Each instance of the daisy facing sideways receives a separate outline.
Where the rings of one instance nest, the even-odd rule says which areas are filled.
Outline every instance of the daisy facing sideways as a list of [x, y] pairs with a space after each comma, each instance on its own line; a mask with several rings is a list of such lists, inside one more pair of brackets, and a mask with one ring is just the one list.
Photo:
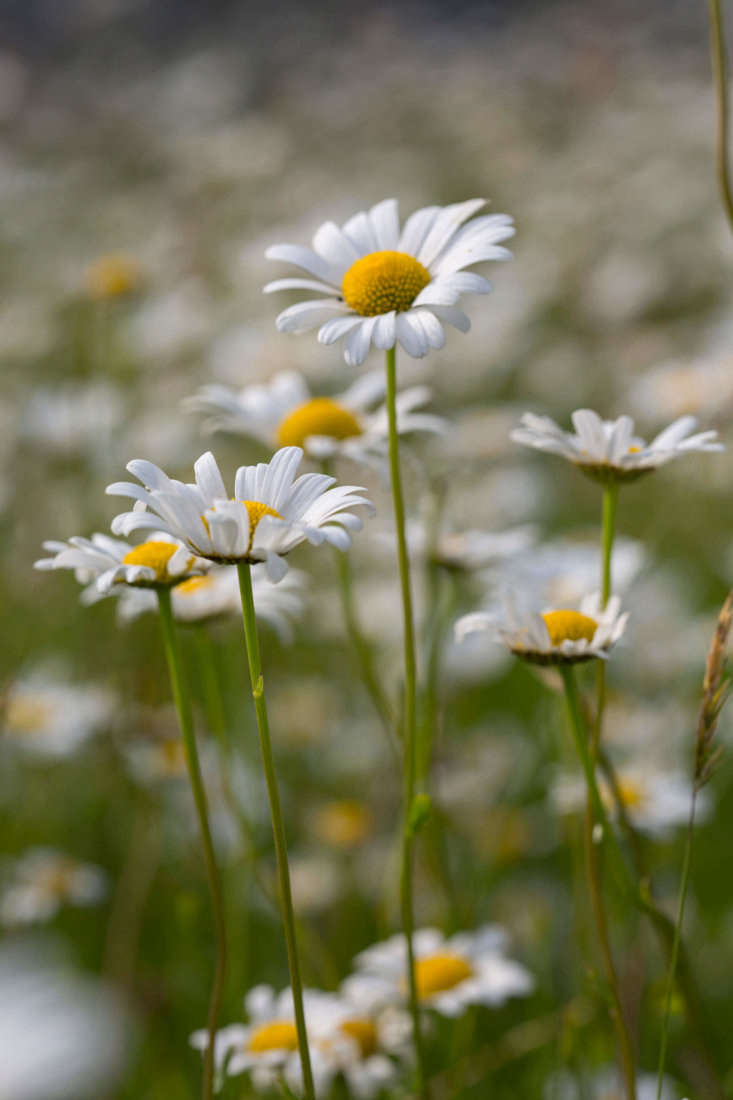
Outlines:
[[360, 505], [372, 509], [360, 486], [335, 486], [335, 478], [313, 472], [294, 478], [304, 452], [296, 446], [279, 449], [270, 462], [239, 468], [236, 472], [233, 497], [228, 493], [213, 454], [206, 452], [194, 465], [195, 483], [189, 485], [169, 478], [160, 468], [144, 460], [133, 460], [126, 468], [143, 483], [115, 483], [107, 487], [108, 494], [132, 497], [137, 503], [132, 511], [118, 515], [112, 522], [112, 532], [128, 535], [133, 530], [159, 527], [181, 541], [194, 555], [223, 564], [265, 562], [267, 574], [276, 583], [287, 573], [286, 555], [304, 540], [316, 545], [327, 542], [345, 551], [350, 545], [350, 532], [361, 530], [362, 520], [349, 509]]
[[[530, 994], [534, 987], [534, 980], [525, 967], [504, 955], [506, 936], [500, 926], [486, 925], [473, 932], [460, 933], [447, 939], [437, 929], [422, 929], [414, 932], [413, 941], [418, 999], [422, 1005], [446, 1016], [459, 1016], [469, 1005], [480, 1004], [494, 1007], [502, 1004], [511, 997]], [[384, 1000], [404, 1001], [407, 995], [406, 977], [407, 961], [405, 936], [398, 934], [361, 952], [354, 960], [359, 972], [348, 980], [352, 997], [358, 996], [360, 979], [371, 981], [374, 995], [375, 983], [382, 982]]]
[[620, 613], [620, 601], [617, 596], [610, 599], [605, 609], [601, 609], [598, 593], [584, 598], [579, 610], [569, 609], [549, 610], [541, 614], [535, 611], [526, 611], [509, 601], [505, 602], [503, 615], [480, 612], [465, 615], [454, 625], [457, 642], [476, 631], [489, 631], [515, 655], [529, 662], [542, 665], [558, 665], [578, 663], [596, 658], [605, 659], [625, 630], [629, 613]]
[[463, 270], [480, 262], [511, 259], [511, 253], [500, 244], [515, 234], [511, 216], [499, 214], [475, 216], [485, 205], [485, 200], [476, 199], [443, 207], [433, 205], [414, 212], [400, 230], [397, 200], [391, 198], [353, 216], [341, 227], [330, 221], [323, 224], [313, 236], [313, 249], [291, 244], [275, 244], [266, 250], [266, 258], [290, 263], [306, 273], [307, 277], [282, 278], [267, 284], [263, 291], [307, 290], [322, 296], [292, 305], [279, 315], [276, 322], [279, 331], [297, 333], [317, 329], [319, 342], [329, 345], [344, 337], [344, 356], [348, 365], [358, 366], [365, 360], [371, 346], [387, 351], [399, 343], [411, 357], [420, 358], [445, 345], [444, 323], [467, 333], [471, 321], [457, 306], [462, 294], [485, 294], [492, 288], [485, 277]]
[[[254, 438], [271, 447], [295, 445], [302, 447], [309, 458], [320, 461], [342, 455], [358, 461], [368, 455], [385, 453], [388, 435], [387, 406], [374, 407], [383, 400], [385, 388], [383, 371], [370, 372], [358, 380], [343, 393], [330, 397], [313, 395], [302, 375], [294, 371], [284, 371], [277, 374], [266, 384], [249, 385], [237, 393], [222, 385], [206, 385], [184, 403], [190, 410], [205, 414], [204, 429], [208, 431], [222, 430]], [[396, 399], [398, 432], [402, 435], [420, 431], [443, 432], [447, 423], [436, 415], [417, 411], [430, 400], [430, 389], [416, 385], [400, 393]]]
[[726, 448], [718, 441], [716, 430], [692, 434], [697, 425], [694, 417], [684, 416], [676, 420], [648, 443], [634, 435], [634, 420], [626, 415], [614, 421], [604, 420], [591, 409], [578, 409], [571, 415], [574, 432], [565, 432], [551, 418], [527, 413], [522, 416], [520, 426], [510, 434], [514, 441], [539, 450], [560, 455], [575, 464], [586, 475], [601, 482], [632, 481], [685, 454], [696, 452], [720, 452]]

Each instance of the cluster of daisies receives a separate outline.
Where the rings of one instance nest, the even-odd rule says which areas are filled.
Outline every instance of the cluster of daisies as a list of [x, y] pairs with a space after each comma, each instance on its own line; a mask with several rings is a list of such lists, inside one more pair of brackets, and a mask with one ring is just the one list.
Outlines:
[[[406, 940], [400, 933], [361, 952], [354, 961], [355, 969], [336, 992], [305, 990], [304, 1006], [316, 1093], [325, 1097], [338, 1077], [346, 1082], [352, 1096], [367, 1099], [396, 1084], [413, 1062], [411, 1023], [406, 1007]], [[413, 937], [418, 995], [422, 1009], [447, 1017], [458, 1017], [473, 1006], [498, 1007], [513, 997], [530, 995], [535, 983], [526, 968], [506, 955], [506, 933], [497, 925], [487, 925], [471, 933], [460, 933], [448, 938], [432, 928], [418, 930]], [[268, 1090], [284, 1080], [290, 1089], [300, 1094], [303, 1086], [291, 990], [277, 994], [267, 985], [254, 987], [243, 999], [248, 1022], [228, 1025], [216, 1034], [215, 1060], [220, 1082], [246, 1072], [257, 1089]], [[207, 1031], [196, 1031], [191, 1038], [192, 1046], [205, 1051], [209, 1037]]]

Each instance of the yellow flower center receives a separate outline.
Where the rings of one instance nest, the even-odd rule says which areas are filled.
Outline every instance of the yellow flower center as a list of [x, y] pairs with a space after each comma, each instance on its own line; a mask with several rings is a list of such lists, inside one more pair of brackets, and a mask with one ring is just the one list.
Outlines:
[[197, 576], [189, 578], [176, 587], [176, 596], [182, 595], [190, 595], [201, 590], [212, 586], [214, 582], [211, 577], [205, 575], [203, 576]]
[[362, 843], [370, 833], [372, 826], [372, 818], [365, 806], [356, 801], [343, 800], [331, 802], [320, 808], [315, 817], [314, 823], [315, 831], [320, 840], [334, 847], [348, 850]]
[[641, 452], [641, 448], [637, 445], [633, 445], [628, 448], [628, 454], [640, 453]]
[[280, 446], [302, 446], [304, 440], [313, 435], [327, 436], [341, 440], [362, 434], [362, 430], [359, 422], [352, 412], [329, 398], [320, 397], [310, 400], [292, 411], [281, 422], [278, 429], [278, 441]]
[[439, 953], [416, 960], [415, 971], [418, 996], [423, 999], [433, 995], [453, 988], [469, 978], [474, 974], [470, 965], [463, 957], [446, 952]]
[[355, 1040], [359, 1047], [362, 1058], [366, 1059], [376, 1052], [378, 1041], [377, 1028], [371, 1019], [354, 1017], [341, 1022], [340, 1029], [343, 1033]]
[[297, 1033], [295, 1024], [289, 1021], [281, 1020], [275, 1020], [264, 1025], [255, 1030], [248, 1039], [247, 1048], [251, 1053], [263, 1053], [275, 1050], [296, 1050], [298, 1043]]
[[178, 548], [174, 543], [152, 540], [141, 544], [130, 551], [122, 558], [122, 563], [128, 565], [136, 565], [145, 566], [155, 571], [155, 580], [161, 582], [170, 580], [167, 570], [168, 563]]
[[369, 254], [356, 261], [345, 273], [342, 284], [342, 294], [347, 305], [356, 312], [364, 316], [374, 316], [394, 311], [400, 312], [409, 309], [419, 292], [432, 281], [431, 273], [414, 257], [402, 252], [386, 250]]
[[556, 610], [545, 613], [542, 617], [546, 626], [553, 646], [559, 646], [565, 641], [576, 641], [584, 639], [591, 643], [599, 623], [590, 617], [577, 611], [571, 610]]
[[63, 898], [71, 887], [75, 868], [71, 862], [60, 861], [58, 865], [47, 867], [41, 870], [36, 879], [36, 883], [42, 891], [54, 897]]
[[[249, 520], [249, 536], [248, 553], [252, 548], [254, 536], [257, 527], [260, 521], [265, 515], [269, 515], [279, 519], [283, 519], [282, 515], [274, 509], [258, 501], [243, 500], [239, 502], [247, 509]], [[210, 535], [210, 527], [205, 515], [202, 515], [201, 518], [208, 535]], [[211, 509], [215, 511], [215, 504]]]
[[628, 778], [620, 778], [618, 782], [618, 791], [621, 801], [625, 807], [632, 809], [636, 809], [640, 808], [644, 801], [644, 790], [640, 783]]
[[132, 259], [123, 255], [108, 255], [100, 258], [89, 270], [87, 276], [87, 285], [91, 297], [100, 300], [122, 297], [131, 294], [138, 289], [141, 282], [141, 274], [139, 265]]
[[15, 733], [26, 734], [36, 732], [44, 727], [52, 715], [52, 708], [48, 703], [27, 697], [20, 696], [10, 699], [7, 705], [5, 716], [5, 723], [8, 729]]
[[166, 738], [160, 746], [160, 760], [164, 774], [177, 776], [183, 774], [186, 766], [184, 750], [182, 740], [175, 738]]

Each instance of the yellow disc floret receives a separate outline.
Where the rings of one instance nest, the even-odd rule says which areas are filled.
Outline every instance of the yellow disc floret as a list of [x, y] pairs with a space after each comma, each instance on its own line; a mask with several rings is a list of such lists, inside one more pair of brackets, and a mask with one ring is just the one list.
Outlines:
[[102, 257], [88, 270], [87, 281], [90, 296], [98, 300], [118, 298], [133, 294], [139, 288], [141, 281], [141, 271], [139, 265], [134, 260], [127, 256], [110, 254]]
[[171, 579], [167, 571], [167, 564], [178, 548], [176, 544], [165, 541], [151, 540], [141, 544], [130, 551], [122, 558], [122, 563], [128, 565], [138, 565], [148, 567], [156, 573], [153, 581], [146, 583], [168, 583]]
[[188, 596], [193, 594], [203, 589], [211, 587], [214, 583], [213, 579], [209, 575], [204, 575], [189, 578], [176, 587], [176, 597], [181, 595]]
[[584, 639], [589, 642], [593, 640], [598, 624], [593, 618], [575, 610], [556, 610], [545, 613], [542, 617], [545, 623], [552, 645], [559, 646], [566, 641], [577, 641]]
[[247, 1043], [247, 1049], [253, 1053], [264, 1053], [276, 1050], [284, 1050], [293, 1051], [297, 1049], [298, 1041], [296, 1027], [294, 1023], [284, 1020], [274, 1020], [258, 1028], [251, 1034]]
[[394, 311], [401, 312], [409, 309], [420, 291], [430, 283], [432, 278], [429, 271], [414, 257], [402, 252], [386, 250], [368, 254], [355, 262], [345, 273], [342, 284], [342, 294], [347, 305], [356, 312], [364, 316], [374, 316]]
[[432, 955], [416, 960], [415, 972], [418, 996], [423, 999], [438, 993], [451, 989], [465, 981], [473, 975], [473, 971], [466, 959], [461, 956], [446, 952]]
[[367, 1017], [355, 1017], [344, 1021], [340, 1024], [340, 1030], [345, 1034], [356, 1041], [360, 1050], [362, 1058], [367, 1058], [376, 1052], [378, 1041], [377, 1029], [373, 1021]]
[[42, 700], [38, 700], [25, 696], [20, 695], [9, 698], [4, 715], [4, 723], [7, 729], [16, 734], [31, 734], [42, 730], [53, 717], [53, 709], [49, 703]]
[[314, 830], [319, 839], [331, 846], [346, 850], [352, 849], [362, 843], [369, 835], [373, 826], [373, 819], [367, 808], [359, 802], [348, 800], [337, 800], [321, 806], [314, 816]]
[[250, 530], [248, 550], [251, 550], [255, 532], [260, 520], [267, 515], [280, 519], [284, 518], [274, 509], [258, 501], [252, 501], [246, 500], [241, 502], [246, 508], [248, 513]]
[[623, 805], [629, 809], [638, 809], [643, 805], [645, 797], [645, 793], [641, 784], [635, 780], [620, 776], [618, 782], [618, 794]]
[[313, 435], [326, 436], [341, 440], [362, 434], [361, 425], [352, 412], [331, 399], [323, 396], [310, 400], [292, 411], [281, 422], [278, 429], [278, 441], [280, 446], [301, 446], [308, 437]]

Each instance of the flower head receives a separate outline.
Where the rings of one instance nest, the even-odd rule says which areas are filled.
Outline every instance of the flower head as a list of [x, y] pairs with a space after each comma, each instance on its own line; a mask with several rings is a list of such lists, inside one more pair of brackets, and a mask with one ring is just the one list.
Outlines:
[[565, 432], [550, 418], [527, 413], [522, 416], [521, 426], [510, 433], [513, 440], [536, 449], [560, 455], [577, 465], [587, 476], [604, 483], [635, 480], [684, 454], [694, 452], [719, 452], [725, 448], [717, 439], [717, 432], [709, 431], [693, 434], [697, 422], [692, 416], [685, 416], [677, 419], [649, 443], [634, 435], [634, 420], [624, 415], [613, 421], [604, 421], [591, 409], [579, 409], [572, 414], [574, 433]]
[[25, 750], [43, 756], [60, 757], [70, 755], [96, 731], [110, 721], [117, 708], [117, 700], [113, 693], [96, 685], [73, 685], [54, 675], [50, 675], [39, 669], [17, 679], [7, 689], [0, 724], [3, 736]]
[[13, 926], [51, 920], [63, 905], [84, 906], [93, 905], [102, 900], [106, 892], [106, 876], [99, 867], [79, 862], [61, 852], [46, 848], [32, 848], [16, 861], [9, 884], [0, 897], [0, 924]]
[[553, 609], [541, 613], [519, 609], [513, 602], [507, 601], [503, 617], [481, 612], [466, 615], [457, 621], [455, 628], [456, 636], [459, 641], [472, 632], [482, 630], [492, 631], [516, 655], [532, 663], [544, 665], [577, 663], [596, 658], [606, 658], [610, 649], [623, 634], [629, 613], [620, 614], [620, 600], [612, 596], [605, 609], [601, 609], [598, 593], [582, 600], [580, 609]]
[[[471, 1004], [499, 1005], [511, 997], [531, 993], [534, 983], [531, 974], [521, 965], [504, 955], [505, 935], [500, 926], [486, 925], [473, 932], [460, 933], [447, 939], [435, 929], [421, 929], [412, 936], [418, 997], [422, 1004], [448, 1016], [458, 1016]], [[348, 980], [352, 996], [358, 991], [358, 982], [362, 976], [370, 980], [374, 997], [381, 980], [384, 999], [403, 1001], [407, 995], [406, 975], [407, 959], [405, 936], [398, 934], [365, 950], [356, 957], [358, 973]]]
[[[250, 385], [236, 393], [221, 385], [207, 385], [185, 403], [192, 410], [209, 414], [204, 426], [209, 430], [221, 429], [259, 439], [269, 446], [300, 446], [312, 459], [323, 460], [340, 454], [358, 461], [385, 450], [388, 434], [387, 407], [373, 408], [383, 398], [385, 385], [383, 371], [371, 372], [358, 380], [342, 394], [329, 397], [312, 395], [303, 376], [295, 371], [278, 372], [268, 385]], [[430, 399], [429, 388], [416, 385], [397, 395], [398, 433], [403, 434], [419, 431], [444, 431], [445, 421], [437, 415], [416, 411]]]
[[144, 542], [135, 546], [96, 532], [90, 539], [74, 536], [66, 542], [48, 541], [43, 543], [43, 547], [55, 556], [35, 561], [35, 568], [42, 570], [65, 568], [74, 570], [78, 581], [88, 586], [82, 598], [87, 604], [110, 594], [116, 586], [128, 585], [141, 588], [170, 588], [202, 572], [208, 567], [205, 562], [196, 559], [182, 543], [164, 531], [155, 533]]
[[90, 268], [87, 274], [87, 284], [90, 297], [99, 300], [105, 300], [119, 298], [134, 294], [140, 287], [142, 280], [142, 272], [139, 264], [131, 257], [120, 254], [109, 254], [99, 258]]
[[302, 332], [317, 328], [319, 342], [329, 345], [344, 337], [346, 363], [360, 366], [372, 345], [388, 350], [398, 343], [413, 357], [419, 358], [445, 345], [444, 323], [466, 332], [471, 321], [456, 305], [465, 293], [487, 293], [492, 287], [482, 276], [462, 270], [482, 261], [511, 259], [511, 253], [499, 243], [515, 234], [511, 217], [501, 214], [472, 217], [486, 204], [481, 198], [443, 207], [431, 206], [414, 212], [400, 231], [397, 200], [388, 199], [350, 218], [342, 227], [326, 221], [313, 236], [313, 250], [289, 244], [271, 246], [265, 256], [292, 264], [311, 276], [276, 280], [265, 287], [265, 292], [296, 289], [320, 292], [324, 297], [301, 302], [286, 309], [276, 320], [279, 331]]
[[108, 494], [132, 497], [136, 502], [134, 510], [117, 516], [111, 525], [114, 532], [128, 534], [135, 529], [160, 527], [179, 540], [195, 555], [222, 564], [265, 562], [269, 579], [279, 582], [288, 570], [284, 557], [303, 540], [318, 545], [327, 542], [345, 550], [350, 544], [350, 532], [361, 529], [361, 519], [349, 510], [358, 505], [372, 507], [358, 486], [335, 486], [335, 478], [313, 473], [294, 477], [304, 453], [299, 447], [285, 447], [276, 452], [271, 462], [237, 469], [233, 497], [228, 494], [216, 462], [210, 451], [200, 457], [194, 466], [195, 484], [186, 484], [172, 479], [150, 462], [134, 459], [126, 468], [142, 482], [142, 487], [131, 483], [116, 483], [107, 487]]

